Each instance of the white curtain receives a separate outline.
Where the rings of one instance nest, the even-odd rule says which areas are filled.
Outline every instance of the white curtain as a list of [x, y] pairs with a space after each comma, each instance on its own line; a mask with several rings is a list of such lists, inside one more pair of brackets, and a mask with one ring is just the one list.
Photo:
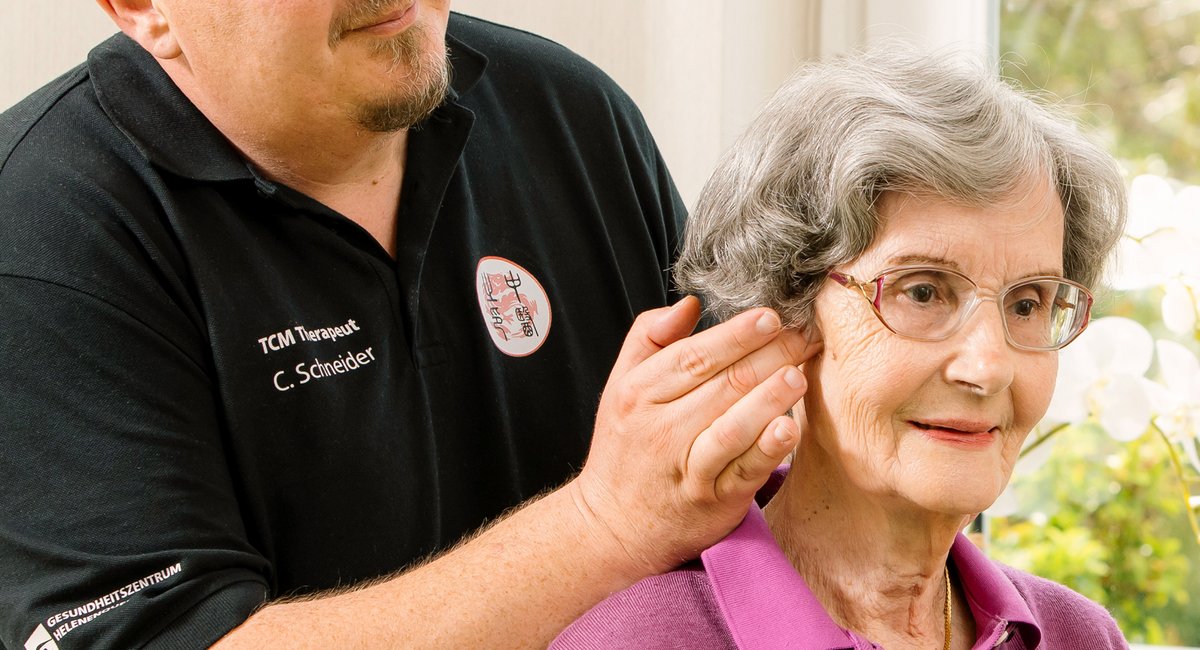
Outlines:
[[937, 48], [993, 56], [1000, 0], [609, 0], [600, 4], [590, 0], [454, 0], [455, 10], [538, 33], [565, 45], [600, 66], [630, 94], [642, 109], [686, 203], [691, 206], [717, 159], [747, 125], [759, 107], [801, 61], [843, 53], [867, 44], [902, 40], [923, 48]]

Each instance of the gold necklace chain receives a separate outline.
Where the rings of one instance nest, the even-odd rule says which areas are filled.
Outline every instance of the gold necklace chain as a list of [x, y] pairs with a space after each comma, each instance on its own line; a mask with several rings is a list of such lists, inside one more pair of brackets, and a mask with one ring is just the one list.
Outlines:
[[952, 620], [952, 592], [948, 566], [944, 571], [946, 586], [946, 596], [944, 612], [945, 612], [945, 641], [943, 650], [951, 650]]

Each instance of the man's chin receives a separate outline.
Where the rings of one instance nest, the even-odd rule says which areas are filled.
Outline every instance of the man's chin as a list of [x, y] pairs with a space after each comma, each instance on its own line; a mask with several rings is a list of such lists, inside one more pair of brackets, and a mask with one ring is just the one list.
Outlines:
[[403, 84], [392, 96], [366, 102], [360, 105], [355, 116], [357, 123], [364, 129], [371, 132], [388, 133], [410, 128], [424, 120], [444, 102], [448, 87], [448, 71], [444, 71], [414, 89], [408, 84]]
[[385, 133], [407, 129], [421, 122], [444, 102], [449, 87], [449, 64], [447, 58], [439, 61], [427, 61], [410, 69], [411, 74], [398, 80], [389, 94], [361, 103], [353, 117], [360, 126], [367, 131]]
[[391, 101], [382, 101], [361, 106], [356, 117], [357, 124], [365, 130], [378, 133], [389, 133], [408, 129], [418, 124], [430, 115], [441, 103], [444, 98], [444, 92], [437, 99], [429, 98], [418, 101], [412, 101], [413, 98], [401, 98]]

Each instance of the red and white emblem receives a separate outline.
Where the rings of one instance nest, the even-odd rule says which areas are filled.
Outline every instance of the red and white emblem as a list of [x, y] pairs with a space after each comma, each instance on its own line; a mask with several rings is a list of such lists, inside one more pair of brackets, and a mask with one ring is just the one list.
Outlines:
[[487, 256], [479, 261], [476, 273], [476, 288], [483, 319], [497, 348], [507, 355], [519, 357], [528, 356], [540, 348], [548, 336], [551, 324], [551, 310], [547, 294], [537, 279], [524, 268], [505, 258]]

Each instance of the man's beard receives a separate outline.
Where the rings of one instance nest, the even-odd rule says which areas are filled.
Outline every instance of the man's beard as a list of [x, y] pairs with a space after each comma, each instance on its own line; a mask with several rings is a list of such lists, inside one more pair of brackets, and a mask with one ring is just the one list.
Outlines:
[[[402, 70], [408, 72], [388, 96], [365, 101], [351, 111], [351, 117], [365, 130], [382, 133], [394, 132], [412, 127], [424, 119], [442, 103], [448, 89], [450, 72], [447, 50], [443, 46], [430, 51], [425, 50], [428, 28], [423, 23], [415, 23], [403, 32], [388, 40], [371, 44], [373, 55], [386, 58], [390, 63], [390, 75]], [[352, 30], [369, 24], [387, 11], [398, 6], [398, 0], [352, 0], [344, 11], [334, 17], [329, 30], [329, 46], [335, 50]]]
[[373, 132], [386, 133], [407, 129], [421, 122], [443, 102], [449, 85], [450, 67], [447, 51], [442, 48], [426, 52], [423, 46], [427, 36], [425, 25], [415, 24], [401, 34], [373, 46], [374, 54], [388, 57], [394, 69], [408, 70], [407, 76], [399, 82], [395, 92], [389, 96], [364, 103], [358, 107], [353, 117], [363, 129]]

